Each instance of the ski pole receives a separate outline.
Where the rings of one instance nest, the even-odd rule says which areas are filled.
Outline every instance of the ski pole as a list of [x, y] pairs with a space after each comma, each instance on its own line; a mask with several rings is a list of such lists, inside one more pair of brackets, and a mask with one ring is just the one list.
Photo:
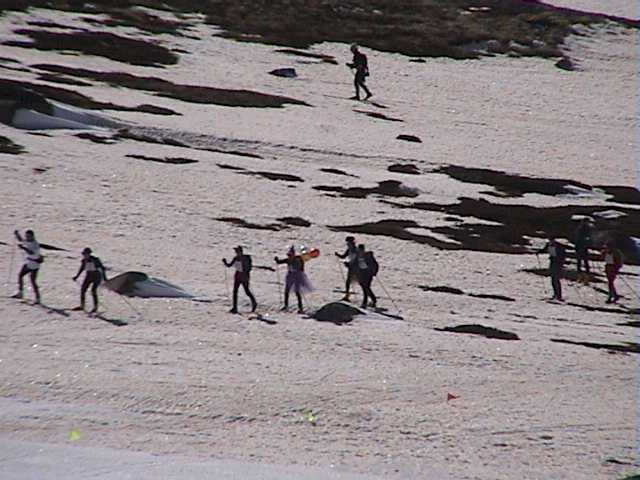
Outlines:
[[623, 277], [621, 277], [621, 278], [623, 282], [636, 297], [637, 298], [640, 300], [640, 296], [637, 291], [633, 289], [628, 281]]
[[379, 278], [379, 277], [376, 276], [375, 278], [377, 279], [383, 290], [389, 299], [396, 310], [399, 315], [401, 313], [400, 309], [399, 309], [391, 296], [382, 282]]
[[[345, 273], [343, 272], [340, 260], [336, 257], [337, 266], [341, 276], [343, 284], [346, 285], [346, 280]], [[345, 291], [345, 295], [347, 295], [350, 293]]]
[[9, 267], [6, 284], [7, 284], [7, 288], [10, 284], [11, 280], [13, 276], [14, 265], [16, 249], [16, 245], [14, 241], [12, 244], [10, 258], [10, 262]]
[[279, 265], [277, 263], [275, 269], [275, 270], [278, 287], [279, 298], [281, 299], [283, 298], [282, 285], [280, 281]]
[[231, 299], [230, 295], [228, 279], [227, 269], [228, 268], [224, 267], [224, 279], [227, 301], [230, 301]]

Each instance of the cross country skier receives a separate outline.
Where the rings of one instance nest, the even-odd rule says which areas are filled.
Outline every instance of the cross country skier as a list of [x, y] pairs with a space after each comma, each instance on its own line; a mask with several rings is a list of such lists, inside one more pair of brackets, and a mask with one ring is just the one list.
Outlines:
[[295, 248], [291, 246], [285, 259], [279, 259], [277, 256], [273, 258], [277, 264], [287, 264], [288, 269], [285, 281], [284, 304], [283, 311], [288, 310], [289, 304], [289, 295], [292, 288], [296, 295], [298, 303], [298, 313], [303, 313], [304, 311], [302, 299], [302, 295], [307, 292], [311, 292], [313, 288], [304, 271], [304, 261], [301, 255], [296, 255]]
[[350, 49], [353, 54], [352, 62], [345, 64], [349, 67], [355, 69], [354, 83], [355, 89], [355, 96], [350, 98], [356, 100], [360, 100], [360, 88], [362, 88], [366, 93], [365, 101], [373, 95], [371, 93], [365, 84], [366, 79], [369, 75], [367, 56], [360, 52], [357, 44], [352, 44]]
[[251, 312], [255, 312], [257, 305], [256, 299], [250, 289], [250, 272], [252, 268], [252, 261], [250, 256], [243, 253], [243, 247], [237, 246], [234, 250], [236, 255], [229, 263], [224, 257], [222, 260], [224, 265], [229, 268], [234, 267], [236, 271], [234, 276], [233, 297], [233, 306], [229, 313], [238, 313], [237, 305], [238, 293], [239, 288], [242, 286], [246, 294], [250, 299], [252, 306]]
[[357, 248], [355, 242], [355, 238], [352, 236], [347, 236], [345, 240], [347, 246], [345, 252], [341, 254], [337, 252], [333, 252], [337, 257], [343, 260], [346, 260], [345, 265], [347, 268], [347, 273], [345, 285], [345, 294], [342, 300], [349, 301], [350, 297], [350, 288], [352, 280], [357, 280]]
[[21, 236], [18, 230], [14, 230], [14, 234], [19, 243], [18, 247], [26, 253], [25, 261], [19, 273], [18, 280], [18, 292], [12, 298], [22, 299], [24, 286], [23, 277], [29, 273], [31, 283], [35, 296], [35, 304], [40, 304], [41, 300], [37, 279], [39, 269], [44, 259], [40, 252], [40, 246], [36, 239], [33, 230], [26, 230], [24, 240]]
[[363, 300], [361, 305], [362, 309], [367, 307], [368, 299], [371, 299], [371, 307], [376, 308], [377, 298], [371, 288], [373, 278], [377, 275], [379, 266], [371, 251], [365, 251], [365, 244], [359, 244], [357, 250], [357, 276], [363, 292]]
[[605, 266], [605, 272], [608, 284], [608, 298], [606, 303], [616, 303], [620, 297], [617, 293], [615, 286], [615, 281], [623, 263], [623, 257], [621, 251], [617, 248], [612, 240], [608, 240], [602, 253], [604, 258]]
[[86, 292], [90, 286], [94, 308], [88, 313], [96, 313], [99, 305], [97, 290], [102, 281], [107, 281], [105, 268], [100, 259], [92, 254], [92, 249], [88, 247], [82, 250], [82, 259], [80, 267], [77, 273], [73, 278], [76, 282], [82, 272], [87, 271], [81, 287], [80, 300], [80, 305], [74, 308], [75, 311], [83, 311], [85, 307], [85, 302]]
[[553, 300], [563, 301], [560, 279], [561, 277], [566, 255], [565, 248], [563, 245], [556, 241], [554, 236], [550, 235], [547, 244], [536, 253], [543, 253], [547, 252], [549, 256], [549, 271], [551, 279], [551, 283], [554, 293], [552, 299]]

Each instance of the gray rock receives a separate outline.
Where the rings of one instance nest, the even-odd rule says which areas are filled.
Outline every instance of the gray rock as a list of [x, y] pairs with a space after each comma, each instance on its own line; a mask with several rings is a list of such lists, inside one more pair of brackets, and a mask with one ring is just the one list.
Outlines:
[[297, 73], [295, 69], [293, 68], [279, 68], [273, 70], [269, 72], [269, 74], [280, 77], [289, 78], [295, 78], [297, 77]]
[[315, 320], [330, 322], [337, 324], [342, 324], [351, 322], [354, 316], [366, 314], [362, 310], [344, 302], [332, 302], [323, 306], [313, 314], [311, 315]]

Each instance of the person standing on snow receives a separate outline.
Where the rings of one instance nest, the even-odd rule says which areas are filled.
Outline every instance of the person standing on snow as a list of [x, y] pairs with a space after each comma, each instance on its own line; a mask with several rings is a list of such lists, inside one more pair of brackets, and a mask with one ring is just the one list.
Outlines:
[[549, 271], [551, 279], [551, 283], [554, 293], [552, 299], [553, 300], [563, 301], [560, 279], [561, 277], [566, 256], [565, 247], [557, 241], [554, 236], [550, 235], [547, 244], [536, 253], [548, 253], [549, 257]]
[[249, 299], [250, 299], [252, 306], [251, 312], [255, 312], [257, 305], [256, 299], [250, 289], [250, 272], [252, 268], [252, 261], [250, 256], [243, 253], [243, 246], [237, 246], [234, 250], [236, 255], [229, 263], [224, 257], [222, 260], [224, 265], [228, 268], [235, 267], [236, 273], [235, 271], [233, 290], [233, 306], [229, 313], [238, 313], [237, 305], [238, 295], [238, 291], [241, 285]]
[[76, 281], [83, 271], [87, 271], [81, 287], [80, 300], [80, 306], [74, 308], [75, 311], [83, 311], [85, 307], [85, 302], [86, 292], [90, 286], [93, 300], [93, 309], [88, 313], [96, 313], [99, 305], [97, 290], [102, 281], [107, 280], [105, 268], [100, 259], [92, 254], [92, 249], [88, 247], [82, 250], [82, 261], [79, 270], [72, 280]]
[[623, 264], [623, 257], [621, 251], [617, 248], [612, 240], [608, 240], [602, 253], [604, 258], [605, 266], [605, 272], [608, 284], [608, 298], [606, 303], [616, 303], [620, 297], [617, 293], [615, 286], [615, 281]]
[[14, 298], [23, 299], [24, 283], [23, 279], [28, 273], [31, 283], [35, 296], [35, 304], [41, 304], [41, 298], [37, 282], [37, 278], [40, 267], [44, 259], [40, 252], [40, 246], [36, 239], [33, 231], [28, 229], [25, 233], [25, 238], [23, 239], [18, 230], [14, 230], [14, 234], [19, 243], [18, 247], [26, 253], [25, 261], [19, 273], [18, 280], [18, 292], [11, 297]]
[[360, 52], [357, 44], [352, 44], [350, 49], [353, 54], [352, 62], [345, 65], [355, 70], [354, 82], [355, 90], [355, 96], [350, 98], [356, 100], [360, 100], [360, 87], [364, 90], [366, 94], [365, 100], [369, 99], [372, 95], [371, 93], [365, 84], [366, 79], [369, 75], [368, 62], [366, 55]]
[[296, 295], [298, 304], [298, 313], [304, 313], [302, 298], [303, 294], [313, 290], [310, 282], [304, 271], [304, 261], [301, 255], [296, 255], [295, 249], [292, 245], [287, 253], [287, 258], [281, 259], [274, 257], [274, 261], [278, 264], [287, 264], [287, 273], [285, 281], [284, 304], [283, 311], [287, 311], [289, 307], [289, 296], [292, 289]]
[[352, 236], [347, 236], [345, 240], [347, 246], [345, 252], [341, 254], [337, 252], [333, 253], [339, 258], [346, 261], [344, 262], [347, 269], [347, 274], [345, 284], [345, 294], [342, 300], [349, 301], [350, 297], [350, 287], [353, 280], [357, 280], [357, 248], [355, 242], [355, 238]]

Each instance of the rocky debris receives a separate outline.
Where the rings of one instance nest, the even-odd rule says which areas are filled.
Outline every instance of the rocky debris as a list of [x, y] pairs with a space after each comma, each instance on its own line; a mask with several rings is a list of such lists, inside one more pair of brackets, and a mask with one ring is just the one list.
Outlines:
[[512, 340], [520, 340], [517, 334], [510, 332], [501, 330], [491, 327], [484, 326], [479, 324], [465, 324], [452, 327], [436, 328], [434, 329], [438, 331], [470, 334], [483, 336], [491, 339]]
[[421, 173], [420, 169], [414, 164], [392, 164], [387, 169], [388, 171], [393, 172], [414, 175], [420, 175]]
[[401, 134], [396, 137], [396, 139], [411, 142], [418, 143], [422, 143], [422, 140], [418, 137], [414, 135], [406, 134]]
[[323, 306], [311, 315], [311, 317], [318, 321], [329, 322], [339, 325], [351, 322], [355, 316], [366, 314], [362, 310], [344, 302], [331, 302]]
[[279, 68], [273, 70], [269, 72], [268, 73], [275, 76], [286, 78], [297, 78], [297, 73], [295, 69], [293, 68]]
[[562, 58], [555, 63], [555, 66], [560, 69], [568, 71], [573, 71], [577, 68], [576, 67], [574, 63], [569, 57], [563, 56]]

